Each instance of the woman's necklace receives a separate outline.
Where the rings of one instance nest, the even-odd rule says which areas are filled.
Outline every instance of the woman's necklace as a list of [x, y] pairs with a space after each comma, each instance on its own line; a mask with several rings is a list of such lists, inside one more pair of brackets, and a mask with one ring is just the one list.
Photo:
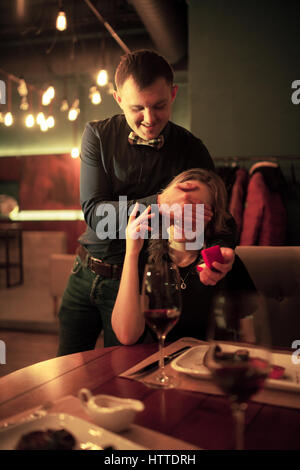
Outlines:
[[192, 264], [189, 269], [187, 273], [184, 278], [180, 275], [180, 278], [181, 282], [180, 286], [182, 290], [185, 290], [187, 286], [186, 287], [186, 282], [185, 282], [189, 275], [192, 270], [195, 266], [197, 261], [196, 259], [196, 262], [192, 263]]
[[180, 276], [181, 281], [181, 285], [180, 286], [182, 290], [185, 290], [186, 288], [186, 284], [185, 282], [190, 272], [190, 270], [189, 270], [184, 279]]
[[[195, 266], [197, 264], [199, 257], [199, 253], [198, 256], [194, 260], [191, 265], [187, 273], [184, 278], [179, 274], [181, 282], [180, 286], [182, 290], [185, 290], [187, 286], [186, 287], [186, 282], [185, 282], [189, 275], [191, 271]], [[177, 262], [174, 259], [174, 254], [172, 257], [172, 253], [169, 253], [169, 254], [175, 263]]]

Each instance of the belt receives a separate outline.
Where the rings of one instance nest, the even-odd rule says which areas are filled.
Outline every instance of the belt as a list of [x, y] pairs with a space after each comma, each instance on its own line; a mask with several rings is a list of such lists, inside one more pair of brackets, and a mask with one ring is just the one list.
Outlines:
[[82, 261], [86, 263], [86, 267], [94, 273], [102, 276], [107, 278], [116, 279], [121, 279], [122, 267], [118, 265], [114, 265], [106, 263], [99, 259], [92, 257], [88, 251], [81, 245], [76, 249], [76, 254], [80, 257]]

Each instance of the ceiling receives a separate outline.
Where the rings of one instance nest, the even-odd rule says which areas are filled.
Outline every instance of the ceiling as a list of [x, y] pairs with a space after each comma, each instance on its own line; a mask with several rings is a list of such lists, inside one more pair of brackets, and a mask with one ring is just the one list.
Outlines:
[[[98, 66], [100, 62], [106, 62], [106, 66], [115, 67], [124, 51], [99, 20], [84, 0], [66, 0], [62, 1], [68, 20], [68, 29], [62, 32], [56, 30], [55, 23], [59, 7], [59, 0], [1, 0], [0, 5], [0, 47], [1, 67], [12, 74], [26, 76], [34, 80], [38, 75], [41, 79], [48, 75], [59, 77], [84, 73]], [[90, 0], [93, 5], [131, 51], [140, 48], [153, 48], [166, 56], [175, 67], [186, 67], [187, 0]]]

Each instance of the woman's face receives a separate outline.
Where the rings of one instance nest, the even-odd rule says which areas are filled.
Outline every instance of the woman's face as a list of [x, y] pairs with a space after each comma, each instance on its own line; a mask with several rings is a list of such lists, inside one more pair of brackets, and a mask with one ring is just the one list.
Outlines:
[[196, 204], [203, 204], [213, 209], [213, 196], [210, 188], [204, 183], [194, 180], [189, 180], [182, 183], [176, 184], [174, 188], [176, 195], [176, 190], [186, 193], [188, 196], [187, 201], [184, 206], [185, 211], [184, 216], [182, 221], [178, 220], [176, 224], [176, 217], [173, 225], [171, 226], [169, 232], [170, 240], [173, 239], [177, 242], [181, 242], [192, 241], [196, 238], [195, 234], [203, 231], [206, 227], [208, 222], [204, 222], [203, 211], [199, 209], [198, 211]]

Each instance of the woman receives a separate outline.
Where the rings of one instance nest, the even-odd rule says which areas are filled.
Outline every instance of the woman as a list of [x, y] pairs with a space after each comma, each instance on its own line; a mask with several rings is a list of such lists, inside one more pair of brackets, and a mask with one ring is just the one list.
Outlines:
[[[148, 252], [151, 260], [158, 264], [167, 256], [178, 266], [181, 279], [182, 299], [182, 312], [178, 322], [168, 335], [168, 341], [174, 341], [180, 337], [189, 336], [205, 339], [209, 316], [216, 293], [224, 289], [232, 307], [243, 309], [243, 316], [248, 315], [254, 308], [253, 304], [248, 302], [249, 294], [255, 293], [255, 287], [246, 269], [240, 259], [236, 256], [231, 270], [217, 285], [215, 272], [205, 267], [201, 255], [201, 250], [188, 250], [187, 245], [191, 240], [184, 227], [179, 238], [176, 216], [168, 228], [169, 239], [158, 238], [150, 240]], [[151, 232], [150, 220], [154, 217], [150, 206], [137, 218], [138, 205], [136, 205], [129, 219], [126, 234], [126, 251], [119, 290], [112, 314], [112, 327], [120, 342], [127, 345], [136, 343], [142, 336], [145, 331], [145, 321], [142, 315], [140, 293], [141, 279], [139, 275], [139, 256], [144, 243], [144, 235], [147, 230]], [[189, 202], [211, 207], [214, 216], [209, 220], [204, 218], [204, 248], [208, 246], [210, 238], [223, 234], [226, 229], [226, 222], [230, 215], [226, 210], [227, 204], [227, 196], [226, 189], [220, 177], [211, 171], [199, 169], [193, 169], [184, 172], [174, 178], [165, 191], [178, 187], [179, 182], [181, 190], [189, 192]], [[223, 265], [214, 262], [213, 267], [220, 271], [224, 269]], [[220, 248], [225, 259], [227, 255], [227, 248]], [[247, 302], [241, 302], [245, 297], [246, 292]], [[193, 224], [193, 232], [198, 228]], [[232, 305], [239, 301], [239, 305]]]

